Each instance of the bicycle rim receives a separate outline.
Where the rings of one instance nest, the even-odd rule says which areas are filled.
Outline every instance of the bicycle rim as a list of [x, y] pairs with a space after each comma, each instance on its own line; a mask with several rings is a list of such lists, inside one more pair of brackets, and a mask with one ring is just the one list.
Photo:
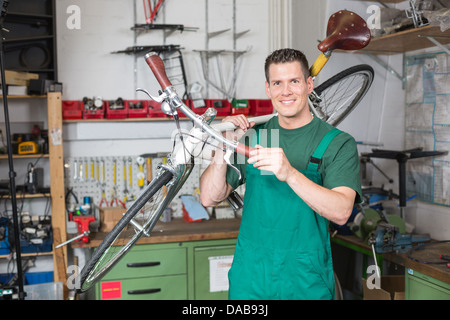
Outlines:
[[[167, 205], [176, 193], [175, 189], [178, 183], [175, 183], [170, 186], [166, 187], [173, 177], [173, 173], [164, 169], [160, 169], [161, 171], [143, 191], [136, 200], [129, 208], [121, 219], [107, 235], [100, 245], [87, 262], [80, 274], [80, 292], [84, 292], [88, 290], [108, 273], [111, 268], [118, 263], [121, 259], [148, 230], [149, 233]], [[145, 226], [145, 228], [140, 230], [136, 229], [135, 224], [138, 223], [140, 227]]]
[[374, 75], [373, 67], [367, 65], [357, 65], [340, 72], [317, 87], [310, 96], [310, 101], [312, 105], [312, 112], [318, 117], [332, 125], [336, 126], [355, 108], [365, 95], [369, 89], [372, 83]]

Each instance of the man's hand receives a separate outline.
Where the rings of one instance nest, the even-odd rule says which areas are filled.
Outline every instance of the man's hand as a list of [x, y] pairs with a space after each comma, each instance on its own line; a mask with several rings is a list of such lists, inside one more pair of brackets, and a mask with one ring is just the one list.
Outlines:
[[225, 138], [232, 141], [236, 141], [240, 139], [247, 131], [248, 129], [252, 128], [255, 124], [255, 122], [249, 122], [245, 115], [238, 115], [234, 116], [228, 116], [223, 119], [222, 122], [230, 122], [234, 124], [237, 128], [238, 129], [227, 131], [223, 133]]
[[284, 153], [283, 149], [279, 148], [265, 148], [257, 144], [255, 148], [250, 152], [250, 156], [247, 163], [253, 164], [257, 169], [273, 172], [277, 178], [281, 181], [285, 182], [291, 173], [295, 170], [290, 164], [287, 158]]

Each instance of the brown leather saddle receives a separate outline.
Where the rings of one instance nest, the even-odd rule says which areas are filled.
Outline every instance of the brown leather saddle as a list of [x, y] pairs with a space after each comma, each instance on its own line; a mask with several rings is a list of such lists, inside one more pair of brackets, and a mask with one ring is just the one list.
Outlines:
[[347, 10], [340, 10], [332, 15], [328, 20], [327, 31], [327, 37], [318, 45], [318, 49], [322, 52], [338, 49], [345, 50], [358, 50], [363, 48], [369, 44], [371, 37], [370, 31], [365, 20], [355, 13]]

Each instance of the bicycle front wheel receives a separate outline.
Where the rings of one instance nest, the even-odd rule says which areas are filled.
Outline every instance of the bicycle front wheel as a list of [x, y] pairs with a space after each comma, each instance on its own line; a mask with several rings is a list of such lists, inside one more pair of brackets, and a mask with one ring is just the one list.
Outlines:
[[317, 87], [310, 96], [311, 110], [314, 114], [331, 125], [336, 126], [358, 105], [369, 89], [373, 81], [374, 73], [372, 66], [365, 65], [357, 65], [340, 72]]
[[173, 193], [165, 186], [173, 179], [174, 173], [161, 168], [162, 171], [144, 190], [126, 212], [121, 219], [107, 235], [92, 256], [87, 262], [80, 274], [80, 286], [79, 291], [84, 292], [88, 290], [104, 276], [134, 245], [147, 231], [152, 229], [164, 209], [171, 200]]

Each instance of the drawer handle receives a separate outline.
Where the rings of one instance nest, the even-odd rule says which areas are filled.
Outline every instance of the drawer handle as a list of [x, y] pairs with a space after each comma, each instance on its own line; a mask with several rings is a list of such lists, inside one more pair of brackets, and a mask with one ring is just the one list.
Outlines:
[[145, 294], [149, 294], [161, 292], [161, 289], [159, 288], [154, 288], [156, 289], [152, 289], [134, 290], [130, 290], [129, 289], [128, 294], [133, 295]]
[[160, 265], [160, 262], [144, 262], [142, 263], [129, 263], [128, 262], [127, 267], [133, 268], [150, 267], [156, 266]]

